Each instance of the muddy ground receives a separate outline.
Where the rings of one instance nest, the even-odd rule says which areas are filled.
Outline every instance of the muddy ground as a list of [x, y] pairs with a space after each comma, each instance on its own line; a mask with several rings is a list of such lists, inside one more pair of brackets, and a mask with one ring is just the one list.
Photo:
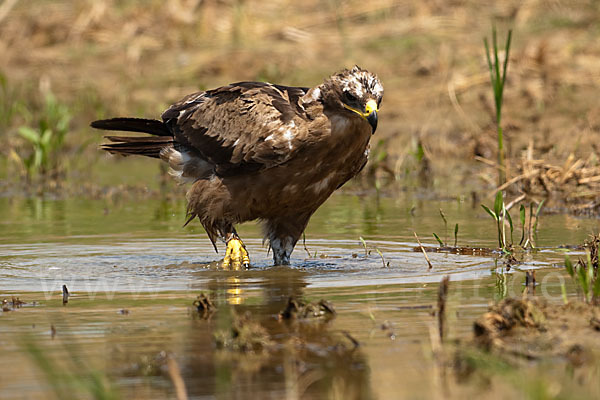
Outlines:
[[[363, 174], [363, 185], [372, 188], [423, 186], [443, 194], [462, 195], [457, 187], [489, 195], [497, 188], [495, 120], [493, 98], [484, 54], [483, 37], [490, 38], [492, 23], [496, 23], [501, 44], [509, 27], [514, 31], [503, 108], [503, 124], [508, 155], [507, 176], [512, 199], [525, 195], [530, 202], [549, 196], [558, 200], [557, 209], [596, 213], [597, 158], [598, 110], [596, 103], [600, 54], [596, 38], [599, 10], [593, 1], [555, 1], [547, 4], [538, 1], [480, 2], [331, 2], [324, 4], [281, 1], [267, 5], [250, 1], [203, 2], [177, 0], [140, 2], [104, 1], [4, 2], [0, 18], [0, 73], [2, 77], [0, 132], [4, 141], [1, 173], [6, 192], [26, 173], [23, 162], [31, 152], [31, 146], [15, 132], [23, 125], [34, 126], [44, 112], [44, 97], [51, 92], [68, 107], [71, 117], [68, 134], [53, 167], [58, 183], [46, 188], [58, 192], [85, 182], [99, 183], [100, 188], [78, 192], [98, 193], [118, 184], [112, 174], [103, 174], [109, 161], [96, 150], [101, 138], [87, 126], [92, 119], [117, 115], [156, 117], [172, 102], [191, 92], [242, 80], [265, 80], [285, 84], [311, 86], [337, 70], [356, 64], [378, 73], [386, 89], [379, 128], [374, 140], [372, 162]], [[142, 180], [156, 190], [160, 183], [156, 176], [158, 166], [141, 160]], [[136, 180], [133, 186], [145, 186]]]

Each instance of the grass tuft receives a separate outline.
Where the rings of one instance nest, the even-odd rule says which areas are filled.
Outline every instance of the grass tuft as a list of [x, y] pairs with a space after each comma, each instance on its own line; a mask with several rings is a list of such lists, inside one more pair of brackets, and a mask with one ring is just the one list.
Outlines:
[[493, 53], [490, 55], [490, 47], [487, 38], [484, 38], [484, 43], [486, 55], [494, 97], [495, 105], [497, 130], [498, 150], [498, 157], [499, 175], [498, 186], [503, 185], [506, 181], [505, 156], [505, 151], [503, 141], [503, 132], [501, 123], [504, 87], [505, 83], [512, 35], [512, 30], [509, 30], [505, 45], [504, 62], [500, 65], [496, 28], [494, 24], [492, 27], [492, 37]]
[[[493, 210], [481, 203], [481, 207], [495, 220], [499, 247], [504, 253], [511, 254], [514, 243], [513, 237], [514, 235], [514, 224], [511, 216], [505, 204], [502, 191], [498, 191], [495, 198]], [[518, 245], [525, 250], [529, 248], [534, 249], [537, 242], [537, 231], [540, 213], [543, 207], [544, 201], [540, 201], [534, 214], [533, 209], [533, 204], [530, 204], [529, 223], [526, 228], [526, 216], [525, 207], [521, 204], [519, 212], [519, 218], [521, 225], [521, 238]], [[507, 239], [506, 227], [507, 223], [510, 231], [510, 243]]]
[[37, 122], [37, 126], [31, 126], [27, 125], [21, 126], [18, 130], [19, 135], [26, 140], [31, 149], [28, 156], [20, 158], [24, 165], [28, 181], [39, 175], [44, 176], [52, 172], [58, 171], [61, 167], [62, 157], [64, 157], [64, 138], [69, 130], [69, 126], [72, 116], [68, 107], [64, 104], [59, 102], [53, 94], [47, 93], [44, 104]]

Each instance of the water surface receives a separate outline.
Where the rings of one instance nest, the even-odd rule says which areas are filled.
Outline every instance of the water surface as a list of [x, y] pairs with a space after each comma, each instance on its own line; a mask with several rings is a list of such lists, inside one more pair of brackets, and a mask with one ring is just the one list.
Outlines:
[[[445, 275], [450, 275], [449, 337], [469, 339], [473, 320], [493, 301], [505, 295], [521, 295], [525, 269], [537, 269], [538, 295], [559, 303], [562, 283], [573, 289], [561, 268], [565, 250], [559, 246], [581, 243], [598, 226], [596, 221], [561, 215], [542, 216], [539, 228], [539, 251], [525, 256], [525, 262], [507, 271], [496, 255], [463, 255], [429, 252], [433, 268], [429, 270], [422, 253], [415, 251], [414, 231], [425, 245], [436, 246], [432, 231], [452, 245], [454, 224], [459, 223], [458, 245], [491, 248], [497, 244], [492, 220], [480, 207], [458, 199], [442, 201], [421, 200], [405, 194], [399, 198], [340, 195], [332, 197], [314, 216], [306, 232], [306, 250], [300, 242], [293, 255], [291, 267], [271, 267], [271, 257], [262, 245], [258, 227], [250, 223], [238, 229], [251, 254], [253, 269], [246, 271], [221, 271], [215, 265], [219, 258], [199, 224], [183, 227], [185, 205], [180, 202], [149, 200], [116, 202], [82, 200], [0, 199], [0, 299], [17, 296], [28, 303], [23, 308], [0, 313], [0, 364], [4, 366], [0, 379], [0, 398], [53, 397], [52, 382], [25, 349], [33, 342], [73, 381], [89, 381], [90, 376], [101, 375], [124, 398], [160, 398], [176, 396], [165, 359], [172, 356], [178, 364], [190, 398], [351, 398], [430, 397], [442, 393], [431, 355], [431, 335], [436, 325], [437, 282]], [[277, 346], [262, 354], [241, 354], [216, 348], [214, 335], [229, 331], [234, 317], [248, 312], [267, 329]], [[290, 295], [312, 301], [327, 299], [337, 309], [337, 317], [330, 321], [280, 322], [277, 317]], [[211, 297], [219, 309], [207, 319], [200, 318], [191, 303], [201, 291]], [[73, 295], [64, 307], [60, 289], [65, 283]], [[448, 234], [438, 211], [441, 207], [449, 221]], [[69, 380], [79, 395], [89, 396], [89, 392]], [[499, 276], [505, 276], [505, 284], [499, 284]], [[366, 252], [359, 237], [367, 241]]]

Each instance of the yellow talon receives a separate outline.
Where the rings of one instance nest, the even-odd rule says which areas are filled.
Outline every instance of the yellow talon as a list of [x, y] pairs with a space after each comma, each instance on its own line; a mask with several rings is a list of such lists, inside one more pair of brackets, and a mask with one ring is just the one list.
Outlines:
[[239, 237], [234, 234], [230, 234], [227, 241], [227, 247], [225, 256], [222, 265], [223, 269], [229, 269], [230, 264], [233, 270], [240, 270], [243, 265], [244, 268], [248, 268], [250, 263], [248, 253], [243, 243]]

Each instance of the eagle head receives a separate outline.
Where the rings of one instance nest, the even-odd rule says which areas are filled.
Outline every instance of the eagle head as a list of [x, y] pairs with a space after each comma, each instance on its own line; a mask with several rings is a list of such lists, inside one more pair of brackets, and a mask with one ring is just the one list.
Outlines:
[[370, 125], [374, 134], [377, 127], [377, 115], [383, 95], [383, 87], [377, 76], [355, 65], [351, 70], [346, 69], [330, 77], [324, 84], [323, 100], [330, 106], [335, 108], [353, 118], [359, 117], [367, 121]]

